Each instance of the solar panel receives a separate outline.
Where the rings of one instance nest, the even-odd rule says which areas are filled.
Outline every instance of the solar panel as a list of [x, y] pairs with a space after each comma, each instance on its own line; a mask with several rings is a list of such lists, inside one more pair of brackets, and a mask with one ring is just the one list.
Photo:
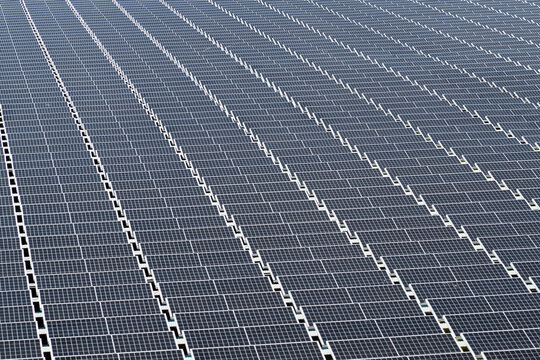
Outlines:
[[0, 358], [5, 359], [278, 359], [410, 359], [535, 358], [540, 341], [538, 329], [538, 185], [538, 118], [537, 3], [533, 1], [415, 0], [400, 2], [313, 0], [188, 1], [24, 0], [19, 3], [0, 1], [2, 80], [0, 90], [1, 171], [0, 182]]

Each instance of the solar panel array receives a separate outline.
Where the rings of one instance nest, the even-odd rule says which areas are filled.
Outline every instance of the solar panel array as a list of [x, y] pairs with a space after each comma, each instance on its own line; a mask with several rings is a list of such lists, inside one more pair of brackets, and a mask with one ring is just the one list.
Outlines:
[[0, 227], [0, 359], [116, 360], [141, 359], [397, 359], [401, 360], [540, 359], [540, 75], [540, 2], [531, 0], [53, 0], [0, 0]]

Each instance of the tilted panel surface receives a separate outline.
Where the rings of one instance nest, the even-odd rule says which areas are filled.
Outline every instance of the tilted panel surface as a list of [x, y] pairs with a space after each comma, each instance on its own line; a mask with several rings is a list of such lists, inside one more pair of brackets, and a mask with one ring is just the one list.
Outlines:
[[20, 0], [0, 0], [0, 126], [2, 146], [0, 176], [0, 359], [397, 359], [402, 360], [485, 359], [534, 359], [540, 357], [540, 150], [540, 2], [529, 0], [229, 0]]

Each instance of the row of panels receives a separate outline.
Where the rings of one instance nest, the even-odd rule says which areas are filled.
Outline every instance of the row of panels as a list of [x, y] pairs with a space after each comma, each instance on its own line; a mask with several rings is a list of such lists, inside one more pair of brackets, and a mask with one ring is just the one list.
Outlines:
[[[262, 142], [266, 145], [267, 143], [264, 139]], [[509, 200], [513, 198], [510, 197], [508, 198], [504, 199], [506, 200]], [[513, 290], [509, 290], [512, 291], [520, 291], [515, 289]], [[490, 199], [493, 200], [499, 200], [496, 198], [494, 199]], [[496, 291], [496, 292], [501, 290], [493, 290]], [[197, 74], [199, 76], [203, 76], [198, 74]], [[219, 99], [223, 99], [222, 97]], [[230, 104], [225, 103], [228, 105]], [[508, 285], [511, 287], [513, 286]], [[192, 41], [191, 43], [193, 43]], [[516, 284], [518, 284], [517, 282]], [[497, 287], [496, 285], [495, 287]], [[522, 289], [524, 289], [523, 287]], [[294, 298], [294, 295], [293, 296]]]
[[[487, 301], [507, 293], [508, 299], [530, 299], [532, 310], [537, 299], [519, 279], [513, 279], [483, 251], [478, 251], [464, 235], [484, 245], [491, 238], [501, 261], [534, 278], [535, 267], [523, 253], [505, 247], [504, 237], [497, 246], [495, 236], [513, 236], [534, 247], [537, 218], [527, 205], [415, 133], [336, 84], [275, 45], [257, 40], [260, 35], [212, 5], [172, 1], [168, 8], [159, 3], [115, 4], [105, 1], [62, 3], [33, 1], [26, 4], [56, 67], [92, 145], [89, 151], [46, 65], [42, 63], [40, 80], [49, 76], [49, 98], [29, 84], [30, 103], [11, 107], [9, 96], [3, 98], [9, 134], [38, 283], [54, 356], [174, 349], [173, 335], [155, 304], [156, 289], [148, 284], [108, 195], [92, 161], [98, 159], [136, 238], [141, 253], [196, 358], [245, 357], [249, 358], [320, 357], [320, 349], [274, 289], [282, 290], [337, 358], [372, 358], [452, 353], [455, 359], [460, 348], [412, 298], [429, 305], [438, 318], [445, 317], [455, 336], [463, 335], [475, 352], [535, 348], [535, 328], [516, 321], [493, 336], [490, 327], [474, 328], [474, 317], [454, 319], [446, 306], [437, 307], [437, 301]], [[444, 140], [443, 146], [466, 156], [471, 148], [489, 145], [494, 154], [534, 154], [490, 129], [482, 142]], [[28, 62], [43, 55], [29, 30], [20, 35], [34, 50], [12, 58]], [[5, 88], [17, 91], [17, 78], [33, 79], [25, 62]], [[328, 127], [321, 126], [286, 101], [291, 95]], [[335, 46], [323, 38], [294, 33], [323, 49]], [[252, 74], [255, 70], [287, 92], [283, 97]], [[89, 320], [74, 309], [99, 304], [100, 310]], [[482, 311], [493, 322], [508, 313], [493, 306]], [[118, 65], [142, 97], [135, 97], [117, 74]], [[534, 155], [517, 164], [535, 177]], [[464, 128], [479, 123], [468, 115], [455, 114]], [[216, 99], [234, 114], [232, 121], [213, 103]], [[334, 71], [335, 53], [325, 61], [323, 69]], [[152, 108], [154, 122], [139, 103], [142, 98]], [[214, 46], [216, 40], [231, 49], [233, 57]], [[270, 39], [285, 45], [285, 38], [273, 31]], [[302, 54], [307, 43], [286, 46]], [[461, 234], [432, 214], [445, 216]], [[142, 304], [131, 312], [121, 304]], [[280, 28], [276, 19], [265, 32]], [[257, 5], [252, 13], [271, 11]], [[350, 245], [352, 235], [364, 246]], [[398, 327], [404, 331], [395, 333], [384, 330]], [[503, 180], [522, 173], [510, 171]], [[160, 55], [156, 42], [168, 52]], [[433, 101], [416, 94], [419, 102]], [[238, 65], [238, 55], [249, 67]], [[372, 76], [383, 81], [382, 71]], [[192, 27], [203, 29], [206, 39]], [[99, 49], [89, 33], [99, 39]], [[404, 94], [397, 91], [393, 103]], [[242, 238], [234, 235], [233, 223]], [[451, 110], [440, 112], [441, 120]], [[133, 329], [145, 329], [140, 336]]]

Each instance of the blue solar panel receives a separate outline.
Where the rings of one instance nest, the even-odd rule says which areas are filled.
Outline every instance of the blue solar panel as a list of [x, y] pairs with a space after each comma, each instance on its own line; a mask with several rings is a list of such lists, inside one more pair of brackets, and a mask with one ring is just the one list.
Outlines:
[[0, 331], [0, 359], [214, 359], [235, 358], [258, 359], [410, 359], [535, 358], [540, 343], [536, 322], [538, 306], [538, 184], [538, 87], [537, 30], [540, 5], [533, 1], [415, 0], [356, 1], [316, 0], [187, 1], [27, 0], [16, 3], [0, 1], [2, 77], [0, 84], [0, 123], [3, 167], [0, 176]]

